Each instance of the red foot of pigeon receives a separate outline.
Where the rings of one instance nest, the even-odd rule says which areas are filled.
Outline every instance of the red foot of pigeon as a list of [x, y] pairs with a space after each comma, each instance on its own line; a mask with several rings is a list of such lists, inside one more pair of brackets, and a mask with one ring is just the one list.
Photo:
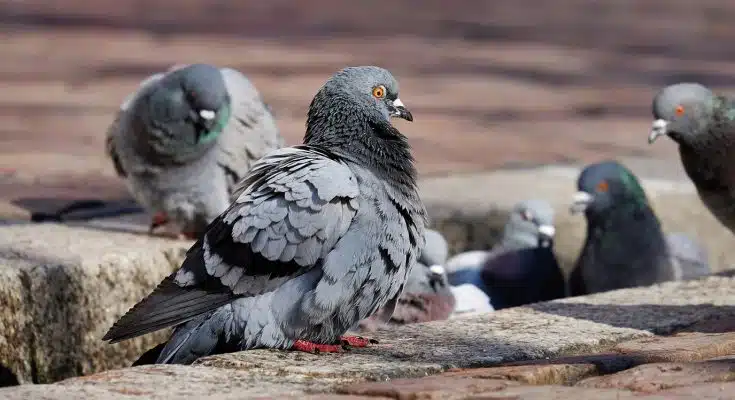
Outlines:
[[378, 342], [377, 340], [356, 336], [341, 336], [340, 339], [341, 342], [352, 347], [367, 347], [371, 344], [377, 344]]
[[301, 340], [297, 340], [292, 346], [291, 350], [306, 352], [311, 353], [335, 353], [344, 351], [342, 345], [335, 345], [317, 344], [312, 342]]
[[149, 228], [149, 232], [151, 233], [157, 228], [168, 223], [169, 221], [167, 215], [161, 212], [154, 214]]

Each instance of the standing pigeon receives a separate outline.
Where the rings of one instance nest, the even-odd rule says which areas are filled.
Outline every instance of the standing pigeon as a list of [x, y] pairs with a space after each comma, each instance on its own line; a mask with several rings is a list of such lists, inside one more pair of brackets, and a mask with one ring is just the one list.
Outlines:
[[658, 137], [666, 135], [678, 143], [680, 156], [686, 173], [693, 182], [703, 203], [721, 223], [731, 231], [735, 232], [735, 146], [735, 103], [726, 97], [716, 95], [704, 86], [694, 83], [680, 83], [665, 87], [653, 99], [653, 112], [654, 120], [648, 139], [649, 143], [653, 143]]
[[154, 362], [187, 364], [204, 355], [265, 347], [314, 352], [341, 352], [342, 345], [367, 346], [368, 339], [342, 336], [349, 328], [383, 307], [382, 320], [390, 318], [409, 271], [424, 244], [426, 212], [417, 192], [415, 164], [406, 137], [390, 124], [391, 116], [413, 121], [413, 117], [398, 98], [398, 84], [389, 71], [374, 66], [345, 68], [326, 82], [310, 103], [304, 144], [272, 151], [255, 164], [239, 187], [235, 202], [211, 223], [204, 235], [193, 245], [180, 269], [165, 279], [150, 295], [136, 305], [110, 329], [103, 339], [117, 342], [170, 326], [177, 326]]
[[531, 199], [519, 203], [514, 207], [506, 224], [500, 243], [488, 252], [472, 252], [455, 256], [447, 262], [450, 283], [455, 286], [466, 284], [473, 284], [487, 294], [494, 310], [565, 297], [564, 279], [553, 251], [553, 238], [555, 231], [553, 224], [553, 209], [547, 201]]
[[134, 198], [147, 210], [153, 214], [150, 230], [169, 223], [189, 238], [197, 238], [212, 220], [227, 208], [233, 188], [246, 174], [253, 162], [269, 151], [282, 147], [283, 142], [272, 115], [255, 88], [247, 78], [236, 70], [201, 64], [175, 66], [168, 71], [148, 77], [124, 102], [107, 132], [107, 154], [111, 159], [118, 175], [124, 179]]
[[630, 287], [645, 286], [665, 281], [681, 279], [682, 272], [673, 258], [659, 221], [650, 205], [642, 187], [631, 171], [617, 161], [606, 161], [589, 165], [581, 172], [577, 183], [578, 191], [575, 195], [570, 211], [574, 213], [585, 212], [587, 223], [587, 234], [585, 243], [570, 278], [570, 293], [574, 296]]
[[440, 233], [428, 228], [425, 233], [425, 245], [418, 260], [409, 273], [402, 293], [389, 321], [383, 322], [375, 315], [359, 322], [358, 330], [371, 331], [383, 326], [425, 322], [436, 320], [446, 320], [452, 313], [456, 303], [443, 266], [448, 254], [448, 246], [446, 241]]

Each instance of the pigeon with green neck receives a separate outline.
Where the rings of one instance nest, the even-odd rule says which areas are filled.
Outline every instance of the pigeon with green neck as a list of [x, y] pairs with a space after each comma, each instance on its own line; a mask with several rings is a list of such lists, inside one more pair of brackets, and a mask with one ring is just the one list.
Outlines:
[[606, 161], [589, 165], [581, 172], [577, 184], [578, 191], [574, 196], [570, 211], [575, 214], [584, 212], [587, 222], [587, 234], [585, 242], [570, 278], [569, 285], [571, 295], [575, 296], [617, 289], [650, 285], [661, 282], [694, 277], [702, 260], [697, 260], [698, 254], [692, 251], [693, 241], [680, 237], [666, 237], [655, 213], [651, 206], [643, 188], [633, 173], [623, 165], [615, 161]]
[[228, 207], [234, 185], [244, 177], [252, 163], [269, 151], [284, 145], [272, 115], [262, 100], [259, 93], [246, 77], [236, 70], [203, 64], [180, 65], [145, 79], [136, 91], [126, 98], [107, 132], [107, 152], [119, 176], [125, 179], [129, 190], [137, 202], [153, 216], [149, 232], [160, 226], [169, 224], [190, 239], [199, 236], [210, 222]]

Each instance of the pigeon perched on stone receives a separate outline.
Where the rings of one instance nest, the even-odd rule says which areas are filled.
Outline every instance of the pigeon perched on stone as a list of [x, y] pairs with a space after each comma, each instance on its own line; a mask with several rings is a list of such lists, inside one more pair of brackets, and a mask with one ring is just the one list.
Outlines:
[[398, 84], [389, 71], [375, 66], [345, 68], [329, 79], [316, 94], [309, 107], [304, 144], [272, 151], [255, 164], [236, 191], [237, 199], [223, 214], [216, 218], [190, 250], [180, 269], [165, 279], [150, 295], [136, 305], [110, 329], [103, 339], [117, 342], [170, 326], [177, 326], [155, 362], [187, 364], [204, 355], [267, 347], [313, 352], [338, 352], [346, 345], [367, 346], [368, 339], [342, 336], [350, 327], [384, 307], [380, 319], [390, 318], [409, 271], [424, 244], [426, 212], [417, 192], [415, 164], [406, 137], [391, 125], [391, 117], [414, 120], [398, 97]]
[[247, 78], [236, 70], [203, 64], [192, 64], [173, 67], [165, 73], [155, 74], [142, 82], [137, 90], [126, 98], [106, 134], [107, 152], [119, 176], [124, 178], [131, 194], [153, 216], [149, 231], [169, 224], [189, 238], [197, 238], [210, 222], [229, 206], [232, 189], [246, 174], [254, 162], [268, 152], [284, 145], [273, 117], [257, 90]]
[[448, 248], [445, 238], [438, 232], [428, 228], [425, 233], [425, 244], [418, 261], [411, 270], [406, 280], [405, 286], [391, 317], [387, 322], [382, 321], [374, 315], [360, 322], [357, 330], [370, 331], [387, 326], [447, 319], [453, 312], [455, 305], [455, 301], [453, 293], [448, 282], [446, 272], [443, 266], [448, 254]]
[[654, 97], [652, 110], [654, 119], [648, 140], [651, 144], [660, 136], [667, 135], [678, 144], [680, 155], [685, 171], [694, 184], [702, 201], [717, 219], [731, 231], [735, 232], [735, 146], [735, 103], [731, 99], [717, 95], [704, 86], [696, 83], [681, 83], [665, 87]]
[[553, 221], [554, 210], [548, 202], [536, 199], [531, 199], [518, 203], [513, 209], [507, 222], [500, 242], [488, 252], [472, 252], [452, 257], [447, 263], [449, 282], [454, 286], [473, 284], [483, 291], [490, 299], [491, 304], [494, 310], [565, 297], [565, 282], [553, 251], [553, 239], [555, 232]]
[[580, 174], [577, 184], [578, 191], [569, 210], [573, 213], [584, 212], [587, 220], [587, 234], [585, 243], [570, 278], [570, 291], [573, 296], [631, 287], [652, 285], [659, 282], [682, 279], [681, 264], [675, 259], [676, 251], [669, 250], [668, 241], [640, 183], [631, 171], [617, 161], [605, 161], [587, 166]]

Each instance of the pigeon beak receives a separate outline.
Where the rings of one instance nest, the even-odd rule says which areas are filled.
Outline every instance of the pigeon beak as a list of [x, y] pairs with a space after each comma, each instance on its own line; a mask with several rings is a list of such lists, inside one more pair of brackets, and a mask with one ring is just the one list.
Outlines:
[[216, 113], [215, 111], [203, 109], [199, 111], [199, 116], [203, 119], [208, 121], [214, 119], [216, 115]]
[[668, 121], [662, 119], [658, 119], [653, 122], [648, 138], [649, 145], [651, 144], [659, 137], [668, 134]]
[[548, 237], [553, 238], [555, 234], [555, 227], [551, 225], [541, 225], [537, 228], [540, 234]]
[[575, 193], [572, 199], [572, 204], [570, 207], [570, 214], [577, 214], [585, 211], [594, 198], [591, 194], [586, 192], [580, 191]]
[[388, 103], [389, 109], [392, 117], [402, 118], [410, 122], [414, 121], [411, 113], [405, 106], [399, 98], [397, 98], [393, 101]]
[[552, 241], [555, 234], [555, 227], [551, 225], [538, 225], [539, 239], [539, 245], [542, 247], [550, 247]]
[[436, 264], [429, 267], [431, 273], [435, 275], [441, 276], [445, 274], [446, 273], [445, 268], [441, 265]]

